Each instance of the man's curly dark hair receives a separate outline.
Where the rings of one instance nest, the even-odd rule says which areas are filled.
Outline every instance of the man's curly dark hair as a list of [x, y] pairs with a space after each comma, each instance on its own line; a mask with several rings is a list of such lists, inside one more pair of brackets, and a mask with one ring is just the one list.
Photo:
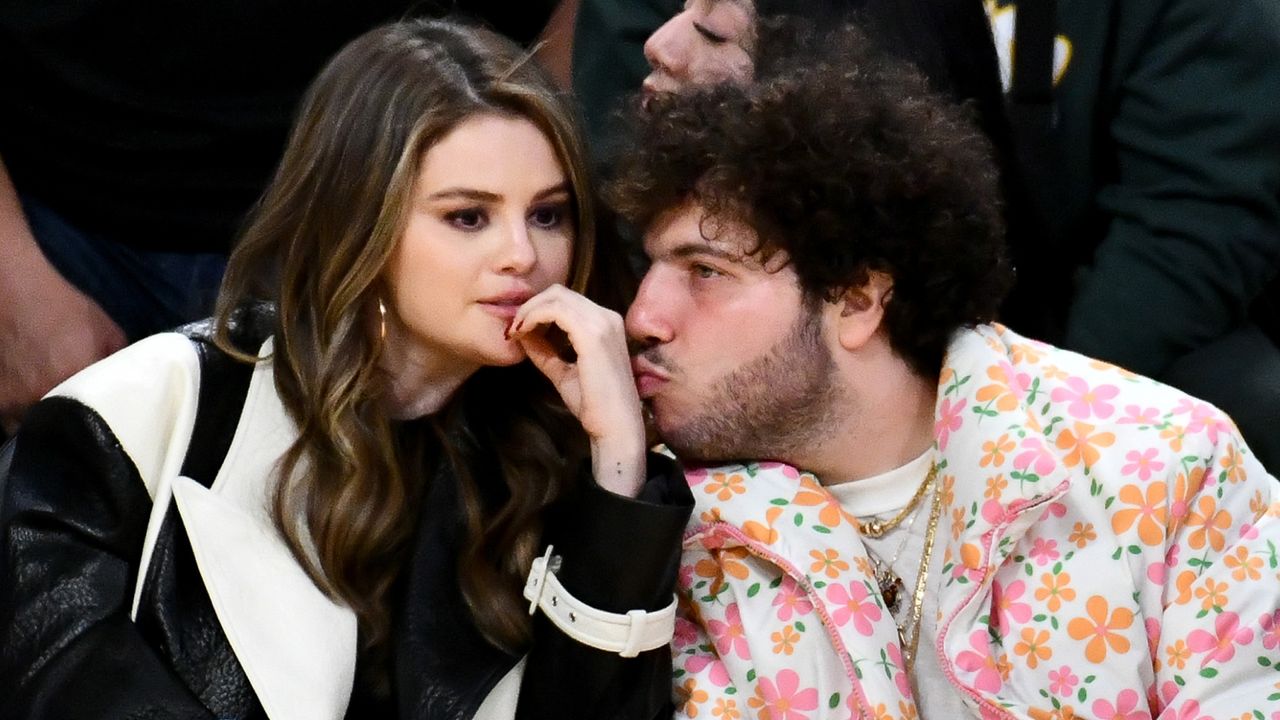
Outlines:
[[915, 70], [864, 45], [843, 44], [839, 57], [827, 59], [815, 54], [807, 64], [776, 72], [748, 86], [728, 84], [658, 97], [630, 117], [629, 151], [618, 163], [606, 194], [625, 220], [645, 229], [662, 214], [692, 200], [706, 210], [708, 219], [741, 221], [756, 231], [762, 256], [785, 250], [808, 300], [832, 300], [867, 281], [871, 270], [886, 272], [895, 280], [885, 308], [884, 323], [893, 349], [923, 375], [937, 375], [949, 338], [957, 328], [993, 320], [1012, 279], [1004, 248], [999, 187], [988, 144], [959, 108], [940, 99]]

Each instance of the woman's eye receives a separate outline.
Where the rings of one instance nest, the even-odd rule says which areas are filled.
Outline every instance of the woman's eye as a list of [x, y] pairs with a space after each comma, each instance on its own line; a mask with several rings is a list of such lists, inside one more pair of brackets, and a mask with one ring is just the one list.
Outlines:
[[477, 208], [470, 208], [449, 212], [445, 217], [446, 221], [451, 225], [459, 229], [470, 231], [482, 229], [487, 223], [487, 217], [483, 211]]
[[543, 229], [552, 229], [558, 227], [563, 223], [565, 215], [565, 208], [562, 206], [545, 206], [534, 209], [530, 214], [529, 218], [532, 224]]
[[713, 45], [723, 44], [728, 42], [728, 38], [709, 29], [700, 23], [694, 21], [693, 25], [697, 32], [705, 39]]

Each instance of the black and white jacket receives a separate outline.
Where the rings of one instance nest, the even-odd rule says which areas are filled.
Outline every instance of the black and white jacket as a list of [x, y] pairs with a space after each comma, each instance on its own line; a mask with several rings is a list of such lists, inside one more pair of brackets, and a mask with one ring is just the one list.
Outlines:
[[[198, 330], [152, 336], [90, 367], [63, 384], [30, 412], [20, 433], [0, 508], [0, 717], [59, 720], [82, 718], [251, 718], [337, 720], [344, 717], [469, 718], [519, 659], [487, 644], [475, 629], [457, 585], [456, 561], [462, 531], [455, 478], [445, 469], [428, 483], [419, 525], [393, 613], [392, 699], [381, 703], [363, 699], [356, 678], [357, 634], [354, 613], [326, 597], [303, 572], [273, 526], [268, 509], [276, 462], [295, 437], [295, 428], [276, 395], [269, 360], [250, 367], [221, 354]], [[681, 536], [692, 502], [679, 470], [659, 458], [651, 458], [651, 477], [639, 500], [624, 499], [585, 482], [550, 512], [543, 537], [563, 559], [557, 578], [580, 600], [605, 611], [657, 610], [671, 603]], [[669, 718], [671, 687], [670, 651], [662, 647], [629, 659], [576, 643], [539, 614], [519, 693], [519, 718]]]

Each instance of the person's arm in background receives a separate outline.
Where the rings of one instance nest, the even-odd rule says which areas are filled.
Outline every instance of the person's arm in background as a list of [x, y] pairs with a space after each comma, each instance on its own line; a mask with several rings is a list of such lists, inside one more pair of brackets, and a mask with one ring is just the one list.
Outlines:
[[121, 329], [89, 298], [64, 279], [49, 263], [36, 243], [8, 173], [0, 159], [0, 429], [9, 434], [16, 428], [26, 410], [55, 385], [84, 367], [124, 346], [125, 337]]
[[1104, 158], [1114, 158], [1113, 181], [1101, 186], [1095, 201], [1110, 222], [1105, 237], [1097, 248], [1093, 268], [1079, 288], [1068, 318], [1066, 346], [1157, 378], [1179, 356], [1208, 343], [1244, 322], [1248, 305], [1274, 275], [1280, 262], [1280, 61], [1280, 6], [1266, 0], [1223, 3], [1212, 0], [1118, 3], [1113, 77], [1116, 86], [1104, 89], [1100, 103], [1109, 120]]

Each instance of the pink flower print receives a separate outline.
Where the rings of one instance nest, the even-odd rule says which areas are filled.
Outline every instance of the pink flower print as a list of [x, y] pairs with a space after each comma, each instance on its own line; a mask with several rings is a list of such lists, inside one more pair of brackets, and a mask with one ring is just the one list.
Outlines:
[[987, 631], [983, 629], [974, 631], [970, 636], [971, 650], [965, 650], [958, 654], [955, 661], [955, 665], [966, 672], [976, 673], [973, 683], [975, 689], [985, 692], [996, 692], [1002, 687], [1003, 681], [996, 660], [991, 655]]
[[801, 711], [818, 709], [818, 693], [816, 688], [800, 688], [800, 677], [794, 670], [781, 670], [776, 677], [776, 683], [767, 677], [761, 676], [756, 684], [756, 695], [749, 700], [749, 706], [757, 710], [757, 717], [761, 720], [806, 720], [809, 716]]
[[679, 651], [685, 648], [696, 644], [698, 639], [698, 628], [696, 624], [684, 617], [677, 616], [675, 619], [674, 631], [672, 640], [673, 650]]
[[1054, 457], [1045, 446], [1041, 438], [1035, 436], [1022, 439], [1021, 446], [1025, 450], [1014, 457], [1014, 468], [1023, 471], [1030, 469], [1037, 475], [1042, 477], [1053, 471], [1055, 464]]
[[1043, 538], [1036, 538], [1033, 543], [1029, 556], [1034, 560], [1037, 565], [1042, 567], [1057, 560], [1060, 556], [1057, 546], [1057, 540], [1047, 540]]
[[1098, 700], [1094, 702], [1092, 708], [1093, 714], [1101, 720], [1150, 720], [1151, 716], [1146, 710], [1139, 709], [1138, 705], [1141, 699], [1137, 691], [1129, 688], [1121, 691], [1114, 704], [1106, 700]]
[[1005, 506], [995, 499], [989, 499], [983, 502], [980, 513], [984, 520], [993, 525], [1000, 523], [1005, 517]]
[[944, 398], [940, 405], [938, 416], [934, 428], [934, 435], [938, 438], [939, 450], [945, 450], [948, 442], [950, 433], [958, 431], [963, 423], [962, 412], [967, 403], [967, 399], [961, 399], [957, 402], [953, 403], [951, 398]]
[[1061, 502], [1053, 502], [1048, 505], [1040, 517], [1040, 521], [1044, 521], [1054, 517], [1060, 518], [1065, 516], [1066, 512], [1066, 505]]
[[685, 662], [685, 667], [688, 672], [695, 674], [700, 672], [705, 668], [710, 667], [707, 677], [715, 686], [723, 688], [729, 686], [730, 678], [726, 666], [720, 658], [710, 655], [695, 655], [688, 658]]
[[750, 659], [750, 653], [745, 631], [740, 615], [738, 603], [732, 603], [726, 608], [725, 617], [727, 622], [712, 620], [708, 621], [707, 626], [710, 635], [720, 655], [726, 656], [732, 653], [743, 659]]
[[1131, 424], [1149, 426], [1159, 425], [1160, 421], [1160, 413], [1158, 409], [1153, 407], [1143, 408], [1137, 405], [1127, 405], [1125, 408], [1125, 416], [1118, 420], [1118, 424]]
[[1170, 720], [1212, 720], [1212, 718], [1200, 715], [1200, 707], [1198, 701], [1194, 699], [1189, 699], [1178, 708]]
[[813, 606], [807, 596], [798, 586], [794, 579], [789, 576], [784, 576], [783, 580], [773, 601], [772, 605], [777, 608], [777, 619], [786, 623], [792, 619], [793, 614], [801, 616], [808, 614], [813, 610]]
[[1142, 482], [1148, 481], [1152, 474], [1161, 471], [1166, 465], [1157, 459], [1159, 452], [1156, 448], [1149, 448], [1144, 451], [1133, 450], [1127, 453], [1125, 460], [1129, 462], [1121, 468], [1121, 474], [1126, 475], [1136, 474]]
[[1050, 691], [1059, 696], [1064, 697], [1068, 697], [1074, 692], [1075, 686], [1079, 683], [1079, 678], [1073, 674], [1068, 666], [1064, 665], [1058, 670], [1051, 670], [1048, 675], [1050, 682]]
[[907, 674], [905, 661], [900, 648], [896, 642], [891, 642], [887, 648], [887, 653], [890, 661], [896, 669], [894, 673], [893, 681], [901, 694], [906, 697], [912, 697], [912, 693], [910, 684], [910, 680]]
[[1263, 614], [1259, 621], [1261, 628], [1261, 638], [1264, 647], [1269, 650], [1274, 650], [1280, 646], [1280, 609], [1279, 609], [1270, 614]]
[[678, 571], [678, 587], [684, 590], [688, 590], [693, 584], [694, 565], [690, 563], [681, 565]]
[[1110, 417], [1115, 411], [1114, 406], [1108, 402], [1120, 392], [1116, 386], [1105, 384], [1091, 388], [1084, 379], [1077, 377], [1070, 377], [1065, 381], [1066, 387], [1054, 388], [1050, 398], [1055, 402], [1069, 402], [1067, 413], [1076, 419], [1088, 419], [1092, 417], [1103, 419]]
[[1215, 633], [1200, 629], [1194, 630], [1187, 638], [1187, 644], [1194, 653], [1208, 653], [1201, 661], [1202, 668], [1211, 662], [1226, 662], [1231, 660], [1235, 653], [1235, 645], [1250, 643], [1253, 638], [1253, 631], [1249, 628], [1240, 628], [1238, 613], [1230, 611], [1219, 613], [1215, 620]]
[[1204, 432], [1211, 443], [1217, 444], [1218, 440], [1218, 432], [1232, 432], [1233, 427], [1230, 421], [1219, 411], [1211, 405], [1188, 398], [1183, 398], [1173, 414], [1182, 414], [1189, 413], [1191, 417], [1185, 428], [1186, 434]]
[[1157, 657], [1162, 629], [1159, 619], [1155, 618], [1146, 618], [1144, 625], [1148, 642], [1149, 657]]
[[1026, 585], [1022, 580], [1017, 580], [1004, 586], [998, 581], [993, 582], [992, 595], [992, 603], [997, 613], [997, 629], [1002, 633], [1007, 633], [1012, 626], [1012, 622], [1025, 623], [1031, 619], [1031, 609], [1029, 604], [1024, 602], [1015, 602], [1025, 593]]
[[870, 636], [874, 630], [871, 622], [881, 620], [881, 610], [870, 597], [865, 585], [860, 581], [852, 581], [846, 586], [834, 584], [827, 589], [827, 599], [835, 608], [832, 614], [832, 619], [837, 626], [843, 626], [852, 618], [857, 632], [864, 636]]

